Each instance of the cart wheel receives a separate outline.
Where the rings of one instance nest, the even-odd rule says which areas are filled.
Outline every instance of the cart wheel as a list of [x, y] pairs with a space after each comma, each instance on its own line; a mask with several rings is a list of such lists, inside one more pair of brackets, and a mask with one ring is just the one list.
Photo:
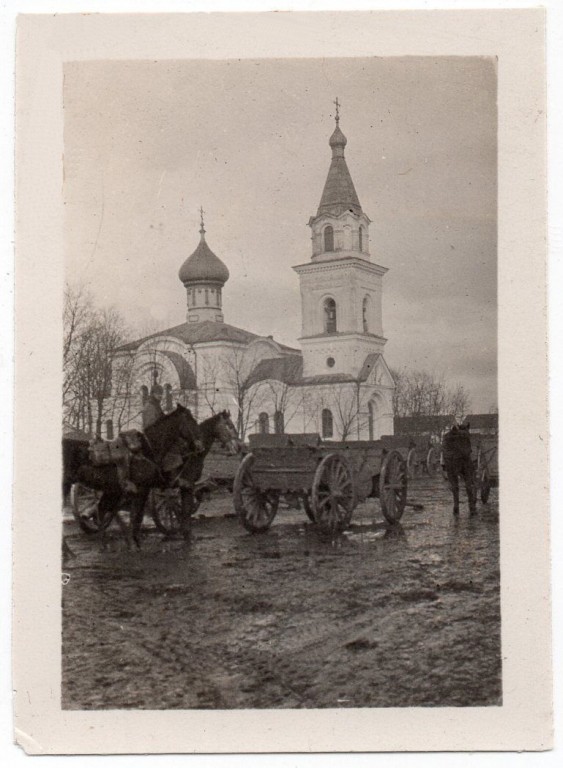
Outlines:
[[417, 458], [417, 453], [416, 448], [411, 448], [408, 453], [406, 463], [408, 478], [413, 479], [417, 476], [419, 468], [419, 464]]
[[487, 503], [490, 493], [492, 485], [488, 470], [484, 467], [480, 472], [479, 479], [480, 497], [483, 504]]
[[161, 533], [168, 535], [178, 533], [180, 526], [179, 522], [181, 511], [181, 499], [179, 489], [153, 489], [150, 496], [151, 514], [156, 527]]
[[428, 476], [432, 477], [435, 476], [440, 466], [440, 458], [439, 453], [435, 447], [430, 447], [427, 454], [426, 461], [426, 468]]
[[[170, 535], [177, 534], [180, 530], [180, 522], [182, 510], [181, 490], [177, 488], [170, 488], [168, 489], [153, 489], [150, 496], [151, 514], [156, 527], [160, 532], [166, 535]], [[201, 503], [201, 493], [194, 490], [193, 497], [193, 503], [191, 514], [195, 514]]]
[[279, 503], [279, 494], [272, 491], [264, 491], [255, 486], [252, 475], [252, 467], [255, 458], [253, 454], [249, 452], [240, 464], [235, 477], [233, 492], [233, 500], [235, 509], [243, 526], [249, 531], [253, 533], [265, 532], [270, 526], [276, 514]]
[[71, 489], [71, 503], [74, 516], [82, 530], [88, 534], [94, 534], [106, 529], [110, 524], [116, 512], [107, 510], [102, 513], [99, 508], [99, 503], [103, 494], [102, 491], [91, 489], [79, 483], [75, 483]]
[[379, 478], [379, 495], [382, 513], [386, 520], [392, 524], [398, 522], [401, 518], [406, 504], [407, 494], [407, 469], [406, 464], [399, 451], [391, 451], [384, 459]]
[[320, 463], [315, 472], [311, 495], [311, 504], [316, 524], [325, 532], [334, 533], [344, 529], [349, 523], [356, 504], [354, 479], [351, 469], [343, 457], [337, 454], [328, 454]]
[[301, 497], [303, 508], [308, 517], [310, 521], [314, 523], [315, 519], [311, 505], [310, 499], [309, 495], [306, 494]]

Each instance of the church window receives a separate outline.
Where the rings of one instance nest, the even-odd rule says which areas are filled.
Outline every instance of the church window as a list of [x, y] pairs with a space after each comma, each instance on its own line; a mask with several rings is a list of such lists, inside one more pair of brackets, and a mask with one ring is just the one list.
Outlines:
[[269, 434], [269, 415], [265, 412], [260, 412], [258, 421], [259, 425], [259, 434]]
[[324, 303], [324, 329], [326, 333], [332, 334], [337, 332], [337, 326], [336, 303], [333, 298], [327, 298]]
[[114, 434], [113, 423], [112, 419], [108, 419], [106, 422], [106, 437], [109, 441], [114, 439]]
[[148, 400], [149, 394], [148, 386], [144, 385], [141, 388], [141, 395], [142, 405], [145, 405], [147, 400]]
[[334, 251], [334, 231], [332, 226], [327, 226], [324, 231], [324, 248], [325, 252]]
[[362, 310], [362, 314], [363, 332], [368, 334], [369, 330], [369, 319], [368, 321], [369, 315], [369, 298], [367, 295], [363, 300]]
[[167, 383], [164, 388], [165, 400], [165, 409], [167, 413], [173, 410], [172, 389], [171, 384]]
[[222, 305], [222, 294], [221, 289], [217, 289], [217, 306], [221, 307]]
[[328, 357], [326, 361], [327, 366], [331, 368], [334, 367], [335, 363], [335, 359], [332, 357]]
[[284, 414], [280, 411], [276, 411], [274, 415], [274, 430], [276, 434], [284, 434]]
[[369, 440], [374, 440], [374, 406], [373, 402], [369, 402], [368, 407], [368, 418], [369, 436]]
[[206, 287], [205, 292], [205, 304], [208, 305], [209, 303], [209, 291]]
[[333, 437], [333, 417], [332, 412], [328, 409], [323, 409], [322, 414], [322, 438], [328, 438]]
[[360, 226], [359, 231], [359, 251], [362, 252], [363, 250], [363, 228], [364, 227]]

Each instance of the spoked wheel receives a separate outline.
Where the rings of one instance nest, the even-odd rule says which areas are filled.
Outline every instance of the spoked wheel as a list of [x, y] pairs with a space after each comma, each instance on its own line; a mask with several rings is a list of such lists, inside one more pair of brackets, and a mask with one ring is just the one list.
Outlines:
[[310, 496], [306, 494], [301, 497], [301, 499], [303, 508], [307, 516], [311, 522], [315, 523], [315, 517], [311, 505]]
[[385, 458], [381, 468], [379, 483], [379, 495], [382, 513], [386, 520], [392, 524], [398, 522], [401, 518], [406, 504], [407, 494], [407, 468], [404, 460], [398, 451], [391, 451]]
[[338, 454], [328, 454], [320, 463], [316, 470], [313, 483], [311, 497], [311, 504], [316, 524], [325, 532], [333, 533], [343, 530], [349, 523], [356, 504], [354, 479], [350, 467], [343, 457]]
[[151, 512], [156, 528], [162, 533], [168, 535], [177, 533], [180, 529], [181, 501], [180, 493], [179, 489], [173, 488], [169, 489], [153, 489], [150, 496]]
[[263, 491], [254, 484], [252, 473], [252, 468], [255, 458], [253, 454], [249, 452], [240, 464], [235, 478], [233, 490], [233, 500], [235, 509], [243, 526], [252, 533], [261, 533], [266, 531], [270, 526], [276, 514], [279, 503], [279, 494], [275, 491]]
[[429, 477], [435, 476], [440, 466], [440, 456], [438, 450], [434, 447], [430, 447], [427, 454], [426, 461], [426, 470]]
[[479, 477], [479, 481], [480, 497], [483, 504], [487, 504], [492, 485], [488, 469], [485, 467], [480, 470]]
[[102, 495], [102, 491], [91, 489], [79, 483], [75, 483], [71, 489], [71, 499], [73, 514], [81, 529], [88, 534], [94, 534], [106, 529], [110, 524], [114, 516], [114, 511], [101, 511], [99, 505]]

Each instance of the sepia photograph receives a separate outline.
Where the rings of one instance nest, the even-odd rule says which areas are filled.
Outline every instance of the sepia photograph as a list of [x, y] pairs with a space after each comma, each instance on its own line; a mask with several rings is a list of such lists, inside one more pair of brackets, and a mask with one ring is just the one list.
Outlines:
[[502, 703], [496, 348], [496, 61], [490, 58], [404, 57], [344, 59], [66, 63], [63, 70], [65, 250], [63, 425], [64, 556], [69, 580], [63, 591], [62, 704], [69, 708], [286, 708], [425, 706], [497, 706]]
[[[53, 669], [47, 673], [60, 752], [147, 751], [146, 740], [131, 741], [154, 716], [167, 727], [148, 751], [260, 751], [385, 749], [494, 748], [549, 744], [549, 631], [547, 570], [528, 579], [548, 547], [545, 487], [547, 416], [541, 311], [544, 270], [541, 253], [541, 88], [523, 120], [533, 139], [528, 194], [513, 163], [520, 146], [507, 140], [507, 61], [500, 43], [477, 44], [468, 36], [428, 45], [331, 45], [337, 34], [348, 40], [361, 19], [385, 41], [382, 24], [421, 41], [431, 19], [424, 14], [310, 14], [223, 16], [185, 14], [176, 18], [186, 36], [167, 45], [176, 17], [27, 18], [20, 26], [19, 199], [44, 219], [38, 196], [54, 198], [57, 254], [40, 266], [38, 232], [20, 242], [19, 316], [20, 381], [19, 438], [32, 453], [15, 465], [21, 494], [16, 553], [22, 591], [43, 529], [56, 556], [45, 560], [50, 599], [42, 598]], [[55, 173], [44, 189], [28, 128], [51, 110], [46, 83], [54, 85], [53, 127], [45, 126]], [[31, 455], [48, 483], [42, 524], [23, 470]], [[34, 447], [30, 404], [45, 382], [48, 428]], [[533, 498], [536, 536], [525, 555], [521, 548]], [[508, 45], [511, 57], [534, 23], [531, 12]], [[30, 57], [33, 39], [48, 40], [42, 68]], [[524, 729], [520, 699], [539, 703]], [[24, 727], [19, 737], [31, 752], [45, 751]], [[245, 22], [254, 30], [254, 43], [240, 56]], [[33, 630], [29, 611], [17, 630], [20, 639]], [[24, 724], [38, 705], [19, 701]], [[537, 41], [531, 85], [541, 76]], [[25, 213], [20, 231], [33, 231], [33, 213]], [[214, 723], [225, 723], [224, 738], [212, 737]], [[535, 658], [530, 655], [532, 623], [537, 627]], [[518, 232], [527, 226], [530, 260]], [[466, 17], [479, 30], [485, 13]], [[310, 723], [300, 734], [283, 724]], [[399, 737], [410, 720], [414, 739]], [[496, 16], [491, 29], [505, 41]], [[442, 730], [444, 716], [459, 729]]]

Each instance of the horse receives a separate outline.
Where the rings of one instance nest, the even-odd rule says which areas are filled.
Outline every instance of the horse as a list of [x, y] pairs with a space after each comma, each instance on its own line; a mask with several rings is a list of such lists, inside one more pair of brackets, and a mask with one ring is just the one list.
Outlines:
[[[216, 441], [221, 442], [223, 446], [229, 447], [233, 454], [239, 452], [240, 446], [237, 432], [228, 411], [225, 410], [210, 417], [199, 424], [199, 434], [202, 444], [201, 450], [195, 451], [186, 456], [184, 464], [174, 479], [172, 484], [179, 486], [181, 499], [179, 526], [181, 535], [186, 539], [190, 537], [192, 516], [195, 509], [194, 494], [195, 485], [200, 479], [203, 471], [205, 459], [212, 445]], [[135, 536], [139, 537], [144, 513], [144, 506], [137, 506], [136, 516], [132, 523]]]
[[443, 462], [449, 484], [452, 491], [454, 504], [453, 511], [455, 515], [459, 514], [459, 477], [461, 476], [464, 480], [469, 505], [470, 515], [476, 514], [476, 495], [474, 481], [474, 466], [471, 455], [471, 442], [468, 423], [460, 426], [454, 425], [444, 436], [442, 444], [443, 456]]
[[141, 452], [132, 456], [130, 464], [130, 478], [139, 491], [135, 494], [125, 494], [120, 484], [116, 466], [111, 464], [94, 467], [89, 456], [89, 441], [63, 438], [63, 493], [65, 497], [72, 484], [78, 482], [92, 489], [101, 490], [102, 494], [98, 507], [100, 519], [109, 514], [113, 515], [124, 503], [131, 508], [131, 529], [135, 544], [140, 547], [139, 531], [133, 523], [140, 517], [141, 521], [144, 506], [151, 488], [165, 486], [168, 480], [161, 470], [162, 461], [171, 447], [180, 441], [184, 441], [186, 452], [193, 451], [197, 456], [197, 451], [204, 448], [197, 423], [190, 410], [178, 404], [175, 410], [160, 419], [141, 433]]

